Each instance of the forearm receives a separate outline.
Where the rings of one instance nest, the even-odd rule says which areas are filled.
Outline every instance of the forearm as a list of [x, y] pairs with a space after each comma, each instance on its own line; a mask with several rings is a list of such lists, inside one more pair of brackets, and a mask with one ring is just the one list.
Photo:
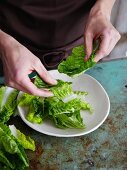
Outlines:
[[6, 49], [10, 46], [12, 46], [14, 39], [13, 37], [4, 32], [0, 29], [0, 59], [2, 57], [5, 50]]
[[114, 4], [116, 0], [97, 0], [95, 4], [91, 10], [90, 14], [93, 15], [105, 15], [107, 18], [108, 19], [110, 20], [111, 12]]

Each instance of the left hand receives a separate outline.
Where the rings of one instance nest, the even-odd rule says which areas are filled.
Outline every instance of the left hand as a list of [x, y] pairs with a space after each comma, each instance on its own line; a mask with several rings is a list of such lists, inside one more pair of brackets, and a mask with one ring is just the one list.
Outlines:
[[109, 18], [102, 14], [101, 16], [101, 13], [93, 14], [90, 13], [86, 26], [84, 35], [86, 52], [85, 61], [89, 58], [92, 52], [93, 39], [94, 40], [100, 37], [101, 43], [100, 41], [100, 46], [98, 52], [96, 53], [95, 62], [97, 62], [104, 57], [108, 55], [112, 51], [114, 47], [121, 37], [119, 33], [114, 27], [111, 23]]

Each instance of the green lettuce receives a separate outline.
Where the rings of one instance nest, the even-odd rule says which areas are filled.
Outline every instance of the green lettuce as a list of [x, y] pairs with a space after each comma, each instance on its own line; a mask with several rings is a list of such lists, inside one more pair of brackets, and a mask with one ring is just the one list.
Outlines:
[[35, 145], [34, 141], [30, 137], [26, 136], [17, 129], [16, 129], [14, 125], [10, 125], [9, 127], [6, 125], [2, 123], [0, 123], [0, 169], [19, 170], [24, 170], [28, 169], [29, 165], [29, 162], [25, 152], [24, 149], [29, 149], [34, 151], [35, 149]]
[[61, 80], [57, 80], [57, 84], [55, 85], [51, 85], [47, 84], [37, 75], [35, 79], [34, 84], [39, 88], [46, 88], [51, 91], [54, 95], [56, 97], [60, 99], [61, 99], [67, 96], [72, 94], [73, 93], [72, 88], [72, 82], [65, 82]]
[[93, 51], [90, 57], [87, 61], [84, 61], [85, 53], [85, 49], [84, 45], [81, 45], [72, 49], [72, 53], [66, 60], [61, 62], [58, 66], [58, 70], [61, 74], [62, 73], [66, 74], [71, 77], [75, 77], [83, 73], [95, 65], [97, 63], [94, 60], [96, 52], [99, 46], [99, 44], [98, 40], [93, 43]]
[[17, 128], [13, 125], [9, 125], [9, 127], [11, 131], [11, 132], [22, 146], [26, 149], [31, 149], [29, 150], [35, 151], [35, 143], [33, 139], [32, 139], [28, 136], [27, 136], [20, 132], [20, 130], [16, 129]]
[[34, 123], [40, 123], [38, 124], [42, 123], [45, 118], [46, 118], [47, 114], [45, 113], [44, 112], [44, 108], [45, 110], [44, 105], [44, 98], [40, 98], [38, 99], [34, 99], [31, 103], [29, 107], [29, 109], [28, 113], [26, 117], [27, 120]]
[[14, 90], [11, 91], [4, 104], [3, 101], [6, 90], [6, 87], [1, 87], [0, 90], [0, 96], [2, 96], [1, 98], [1, 102], [0, 107], [1, 105], [0, 110], [0, 122], [7, 122], [10, 118], [10, 116], [14, 114], [17, 106], [17, 96], [19, 92], [19, 91], [14, 89]]
[[5, 90], [6, 92], [6, 87], [4, 86], [3, 85], [0, 89], [0, 112], [2, 108], [2, 103], [4, 98]]
[[78, 98], [73, 99], [70, 101], [66, 103], [65, 104], [62, 100], [58, 100], [53, 98], [47, 98], [46, 100], [48, 103], [48, 110], [50, 117], [50, 119], [54, 121], [55, 125], [60, 128], [85, 128], [85, 126], [81, 117], [80, 112], [82, 110], [87, 110], [91, 111], [92, 109], [93, 108], [89, 107], [89, 104], [82, 100]]
[[57, 127], [62, 128], [85, 128], [85, 126], [81, 117], [80, 112], [82, 110], [87, 110], [92, 113], [92, 109], [91, 105], [83, 100], [83, 97], [88, 94], [87, 92], [75, 91], [73, 93], [72, 86], [72, 82], [65, 82], [61, 80], [57, 80], [57, 85], [49, 85], [44, 82], [43, 81], [39, 76], [36, 76], [34, 83], [39, 88], [46, 88], [51, 91], [54, 95], [55, 96], [46, 98], [40, 97], [38, 97], [26, 94], [24, 94], [20, 97], [18, 102], [21, 107], [21, 105], [27, 107], [27, 112], [26, 119], [31, 122], [40, 124], [41, 122], [42, 124], [45, 119], [50, 119]]
[[2, 162], [2, 166], [1, 164], [0, 169], [4, 168], [5, 169], [6, 167], [6, 170], [8, 166], [8, 169], [11, 169], [9, 168], [14, 169], [15, 167], [9, 160], [5, 155], [3, 151], [0, 150], [0, 165]]
[[88, 95], [88, 92], [82, 91], [74, 91], [74, 94], [77, 94], [79, 96], [83, 96]]
[[44, 112], [44, 99], [43, 97], [39, 97], [27, 94], [28, 93], [25, 93], [21, 95], [18, 101], [18, 105], [20, 106], [24, 106], [28, 108], [28, 112], [26, 116], [26, 119], [31, 122], [34, 123], [38, 123], [38, 124], [42, 123], [46, 116], [47, 116]]
[[24, 92], [22, 96], [21, 94], [17, 102], [18, 104], [18, 105], [22, 106], [26, 106], [30, 105], [33, 100], [40, 97], [35, 96], [25, 93]]
[[2, 123], [0, 123], [0, 150], [1, 152], [0, 157], [0, 161], [7, 167], [11, 169], [15, 169], [16, 170], [20, 169], [21, 170], [25, 170], [29, 165], [28, 159], [26, 155], [23, 147], [12, 134], [8, 126]]
[[60, 114], [54, 117], [54, 119], [55, 123], [58, 128], [64, 128], [62, 129], [67, 128], [71, 128], [84, 129], [85, 127], [84, 123], [83, 125], [83, 120], [80, 115], [80, 111], [77, 111], [72, 114], [68, 116], [67, 114]]

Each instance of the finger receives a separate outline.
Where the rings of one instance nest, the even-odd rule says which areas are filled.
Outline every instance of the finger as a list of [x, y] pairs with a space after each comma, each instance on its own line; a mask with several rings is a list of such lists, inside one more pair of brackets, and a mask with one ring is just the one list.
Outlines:
[[100, 44], [98, 52], [97, 51], [96, 56], [94, 60], [96, 62], [97, 62], [101, 59], [107, 55], [108, 55], [108, 49], [110, 45], [110, 42], [111, 40], [109, 36], [103, 35], [104, 36], [100, 36], [101, 41]]
[[26, 92], [33, 95], [37, 96], [50, 97], [54, 95], [49, 91], [37, 88], [30, 80], [29, 77], [25, 77], [24, 75], [23, 80], [24, 81], [20, 81], [20, 83], [23, 88], [23, 90], [24, 88]]
[[40, 60], [36, 66], [35, 64], [35, 69], [42, 79], [49, 84], [53, 84], [53, 85], [57, 84], [57, 81], [54, 79], [53, 78], [48, 72], [42, 64]]
[[117, 44], [118, 40], [114, 39], [111, 39], [110, 44], [108, 50], [109, 55], [111, 51], [112, 51], [116, 44]]
[[92, 34], [88, 33], [85, 34], [85, 39], [84, 40], [86, 52], [85, 60], [86, 62], [89, 58], [92, 52], [93, 44], [93, 38]]
[[28, 92], [20, 85], [16, 83], [12, 82], [7, 83], [5, 82], [6, 85], [10, 87], [14, 88], [20, 91], [22, 91], [26, 93]]

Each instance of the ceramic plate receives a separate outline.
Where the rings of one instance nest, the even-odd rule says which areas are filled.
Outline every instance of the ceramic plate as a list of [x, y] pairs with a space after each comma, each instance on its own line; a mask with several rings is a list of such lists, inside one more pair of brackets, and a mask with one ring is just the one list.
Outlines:
[[[76, 78], [71, 78], [67, 76], [64, 74], [59, 73], [57, 70], [50, 71], [50, 73], [55, 79], [60, 79], [66, 81], [72, 81], [72, 84], [73, 90], [87, 91], [89, 95], [85, 96], [85, 100], [91, 104], [94, 110], [93, 114], [88, 113], [90, 112], [85, 111], [81, 111], [81, 115], [86, 126], [86, 128], [84, 129], [60, 129], [56, 127], [55, 126], [51, 121], [45, 121], [41, 124], [35, 124], [28, 121], [27, 121], [25, 117], [27, 113], [27, 111], [25, 108], [21, 107], [18, 106], [19, 115], [26, 124], [35, 130], [44, 134], [60, 137], [71, 137], [84, 135], [89, 133], [95, 130], [100, 126], [101, 126], [107, 117], [109, 113], [110, 107], [110, 103], [109, 98], [106, 92], [100, 83], [92, 77], [86, 74], [83, 74]], [[20, 97], [21, 93], [21, 91], [19, 94]]]

